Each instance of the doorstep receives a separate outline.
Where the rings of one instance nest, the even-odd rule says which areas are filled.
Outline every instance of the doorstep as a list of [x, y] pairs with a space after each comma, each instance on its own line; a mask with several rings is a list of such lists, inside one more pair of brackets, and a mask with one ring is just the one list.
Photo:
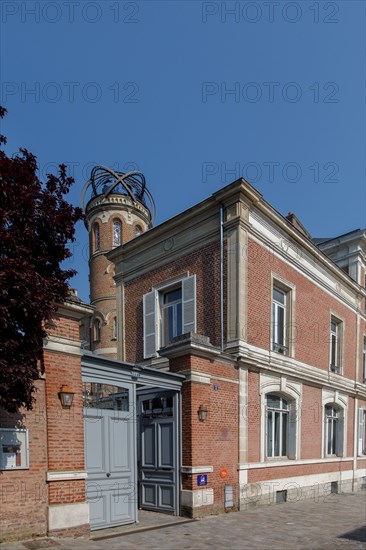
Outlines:
[[138, 514], [139, 522], [137, 523], [109, 528], [91, 532], [90, 539], [96, 541], [131, 534], [168, 527], [180, 524], [189, 523], [197, 520], [194, 519], [187, 518], [165, 514], [143, 510], [140, 510]]

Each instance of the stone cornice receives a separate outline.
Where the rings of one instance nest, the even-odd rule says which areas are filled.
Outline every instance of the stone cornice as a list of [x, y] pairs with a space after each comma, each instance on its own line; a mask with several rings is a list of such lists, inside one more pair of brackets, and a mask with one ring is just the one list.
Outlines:
[[55, 314], [57, 316], [63, 316], [75, 319], [80, 320], [84, 317], [93, 313], [94, 311], [94, 307], [83, 302], [69, 300], [62, 304], [57, 304], [57, 310]]
[[335, 389], [362, 398], [366, 398], [366, 385], [357, 382], [340, 374], [330, 372], [299, 361], [291, 357], [288, 357], [256, 347], [241, 341], [238, 341], [236, 346], [231, 346], [232, 351], [236, 354], [239, 366], [242, 366], [250, 370], [255, 370], [259, 372], [267, 371], [291, 378], [317, 387]]
[[158, 351], [159, 355], [164, 357], [173, 358], [188, 355], [193, 355], [210, 359], [212, 359], [220, 355], [221, 353], [219, 349], [214, 347], [210, 342], [208, 337], [202, 336], [191, 332], [177, 337], [167, 346]]

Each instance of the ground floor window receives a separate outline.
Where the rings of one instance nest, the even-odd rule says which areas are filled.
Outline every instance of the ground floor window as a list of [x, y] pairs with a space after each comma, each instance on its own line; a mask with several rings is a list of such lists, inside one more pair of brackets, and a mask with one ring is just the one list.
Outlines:
[[267, 403], [267, 457], [286, 457], [288, 452], [288, 438], [289, 432], [288, 428], [289, 422], [289, 406], [287, 400], [279, 396], [273, 394], [269, 394], [266, 399]]

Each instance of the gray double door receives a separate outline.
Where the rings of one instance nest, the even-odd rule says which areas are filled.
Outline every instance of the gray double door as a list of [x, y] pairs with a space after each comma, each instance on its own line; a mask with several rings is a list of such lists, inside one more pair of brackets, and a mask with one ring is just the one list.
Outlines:
[[91, 530], [99, 529], [136, 521], [137, 517], [136, 442], [136, 418], [134, 402], [134, 387], [126, 383], [118, 385], [96, 382], [84, 382], [83, 394], [84, 398], [84, 421], [85, 455], [86, 468], [88, 475], [86, 486], [87, 497], [89, 504]]
[[179, 495], [178, 476], [179, 452], [177, 419], [178, 397], [176, 392], [159, 392], [141, 393], [137, 399], [140, 422], [139, 476], [140, 485], [139, 498], [141, 509], [151, 510], [179, 515]]

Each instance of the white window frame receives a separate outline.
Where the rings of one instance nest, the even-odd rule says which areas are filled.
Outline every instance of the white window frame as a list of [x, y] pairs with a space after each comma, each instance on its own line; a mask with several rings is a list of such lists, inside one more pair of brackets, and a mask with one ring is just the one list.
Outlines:
[[[275, 274], [272, 274], [271, 281], [271, 314], [270, 323], [271, 329], [270, 333], [271, 337], [270, 347], [271, 351], [287, 356], [293, 357], [295, 350], [294, 346], [295, 342], [295, 327], [293, 321], [295, 317], [295, 287], [291, 284]], [[284, 341], [282, 344], [277, 342], [276, 334], [276, 330], [279, 308], [284, 309], [283, 333], [284, 337]], [[284, 305], [275, 300], [274, 295], [274, 290], [276, 289], [284, 294]]]
[[[298, 460], [300, 456], [301, 420], [300, 413], [302, 393], [302, 384], [292, 381], [287, 380], [286, 377], [280, 377], [268, 374], [260, 374], [260, 381], [261, 407], [261, 427], [260, 450], [260, 460], [262, 463], [276, 461]], [[287, 456], [281, 457], [267, 457], [267, 397], [270, 393], [283, 398], [288, 402], [289, 409], [288, 439], [287, 444]]]
[[[347, 450], [347, 423], [348, 401], [348, 396], [340, 392], [335, 392], [332, 390], [326, 390], [324, 389], [322, 393], [322, 457], [325, 458], [331, 456], [335, 457], [336, 456], [341, 457], [346, 456]], [[338, 412], [338, 440], [336, 453], [332, 455], [328, 455], [327, 450], [327, 438], [325, 406], [332, 406], [336, 408]]]
[[[341, 418], [340, 412], [338, 407], [333, 404], [329, 404], [325, 406], [324, 417], [325, 425], [324, 429], [325, 433], [325, 439], [324, 444], [325, 452], [325, 456], [337, 456], [337, 448], [339, 444], [338, 440], [340, 436], [339, 425]], [[330, 439], [331, 451], [329, 451], [329, 441]]]
[[[179, 284], [159, 292], [159, 297], [160, 329], [160, 346], [163, 347], [169, 344], [170, 340], [166, 338], [166, 336], [168, 329], [166, 325], [165, 313], [170, 309], [172, 310], [173, 314], [173, 329], [174, 335], [172, 337], [179, 336], [184, 332], [178, 332], [178, 327], [179, 323], [177, 310], [179, 305], [181, 309], [180, 318], [181, 331], [183, 331], [183, 293], [182, 284]], [[169, 294], [178, 290], [180, 290], [180, 299], [173, 302], [169, 304], [164, 304], [164, 298]]]
[[[196, 275], [188, 275], [175, 278], [153, 287], [152, 291], [143, 296], [143, 316], [144, 348], [144, 359], [158, 356], [158, 349], [168, 344], [163, 341], [163, 297], [169, 292], [181, 288], [182, 290], [182, 333], [196, 331]], [[148, 316], [149, 318], [149, 328], [145, 325]]]
[[366, 408], [362, 407], [358, 409], [358, 415], [357, 422], [358, 420], [357, 433], [357, 456], [366, 456]]
[[[329, 367], [330, 371], [341, 375], [343, 368], [343, 350], [344, 328], [344, 321], [332, 314], [330, 318], [329, 333], [329, 338], [330, 342], [329, 347]], [[333, 354], [333, 342], [335, 339], [335, 354]], [[332, 325], [335, 325], [335, 329], [333, 329]]]
[[[289, 429], [290, 415], [291, 402], [282, 395], [278, 394], [268, 393], [266, 397], [266, 459], [279, 459], [288, 458], [288, 453], [290, 433]], [[268, 397], [276, 397], [280, 399], [281, 406], [278, 408], [268, 404]], [[284, 422], [286, 425], [286, 436], [285, 449], [283, 449], [283, 428]], [[271, 449], [270, 449], [268, 444], [269, 440], [269, 425], [271, 425], [272, 440]], [[279, 454], [275, 454], [276, 443], [277, 437], [279, 441]], [[276, 429], [276, 416], [280, 418], [278, 429]], [[286, 402], [286, 407], [284, 407], [284, 402]]]
[[[29, 469], [29, 434], [28, 429], [4, 428], [0, 428], [0, 471], [5, 470], [20, 470]], [[6, 451], [7, 447], [18, 447], [20, 455], [20, 465], [15, 465], [18, 458], [18, 451], [15, 453], [11, 453], [7, 454], [4, 450]], [[16, 443], [13, 442], [16, 438]], [[11, 456], [16, 453], [16, 456]]]

